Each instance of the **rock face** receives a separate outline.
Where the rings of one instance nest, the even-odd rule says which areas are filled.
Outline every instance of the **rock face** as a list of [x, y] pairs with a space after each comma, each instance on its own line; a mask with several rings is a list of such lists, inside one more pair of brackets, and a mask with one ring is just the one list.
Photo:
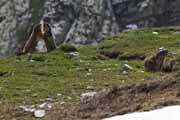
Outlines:
[[129, 28], [129, 26], [141, 27], [154, 26], [159, 26], [178, 25], [180, 22], [180, 4], [178, 0], [75, 0], [35, 0], [0, 0], [0, 35], [1, 39], [0, 44], [0, 55], [10, 54], [14, 53], [14, 50], [21, 44], [26, 41], [32, 26], [40, 21], [41, 18], [45, 17], [49, 17], [49, 22], [51, 23], [54, 33], [54, 35], [57, 45], [64, 42], [69, 43], [76, 45], [87, 44], [96, 44], [98, 43], [108, 36], [115, 34]]
[[101, 0], [80, 0], [76, 1], [70, 0], [49, 0], [45, 2], [44, 9], [44, 16], [49, 16], [51, 19], [51, 24], [53, 24], [54, 29], [56, 38], [58, 43], [63, 42], [69, 42], [76, 45], [85, 44], [89, 44], [96, 43], [100, 41], [107, 36], [118, 32], [119, 31], [115, 21], [116, 21], [115, 18], [113, 9], [111, 5], [111, 1]]
[[28, 20], [31, 16], [29, 13], [28, 8], [29, 10], [29, 1], [27, 0], [12, 0], [14, 1], [8, 0], [1, 0], [0, 3], [0, 55], [8, 54], [13, 53], [13, 51], [16, 47], [18, 40], [18, 34], [22, 34], [26, 33], [22, 31], [26, 30], [26, 28], [28, 24]]

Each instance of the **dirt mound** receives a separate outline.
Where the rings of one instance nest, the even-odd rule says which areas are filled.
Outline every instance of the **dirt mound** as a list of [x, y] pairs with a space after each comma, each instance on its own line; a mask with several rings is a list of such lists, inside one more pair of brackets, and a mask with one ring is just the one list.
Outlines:
[[118, 57], [120, 61], [121, 60], [143, 60], [147, 57], [143, 54], [135, 53], [131, 53], [133, 54], [129, 54], [123, 55], [123, 54]]
[[117, 57], [123, 53], [119, 51], [100, 51], [96, 56], [97, 59], [102, 60], [116, 59], [119, 58]]
[[180, 98], [180, 90], [179, 92], [180, 84], [180, 77], [164, 77], [160, 80], [158, 80], [150, 81], [142, 83], [119, 87], [115, 87], [110, 90], [102, 92], [101, 92], [89, 101], [87, 101], [83, 103], [78, 107], [74, 107], [74, 108], [63, 113], [60, 118], [66, 119], [66, 117], [68, 117], [67, 119], [77, 119], [96, 120], [116, 115], [119, 115], [131, 112], [138, 111], [144, 111], [162, 107], [163, 106], [165, 106], [179, 104], [180, 102], [178, 99]]
[[147, 57], [143, 54], [136, 53], [126, 54], [122, 53], [124, 52], [116, 51], [110, 51], [112, 52], [108, 51], [102, 51], [98, 53], [97, 52], [96, 57], [97, 59], [102, 60], [116, 59], [123, 60], [143, 60]]

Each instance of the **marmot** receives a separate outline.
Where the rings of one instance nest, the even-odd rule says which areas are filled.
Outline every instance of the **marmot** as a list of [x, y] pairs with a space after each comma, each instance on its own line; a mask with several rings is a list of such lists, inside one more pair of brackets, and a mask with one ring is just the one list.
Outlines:
[[156, 55], [152, 56], [149, 57], [145, 59], [144, 63], [145, 67], [145, 70], [150, 71], [156, 72], [157, 71], [162, 71], [163, 70], [163, 66], [164, 60], [168, 53], [168, 50], [164, 49], [160, 48], [162, 49], [159, 49], [158, 53]]
[[56, 49], [56, 45], [54, 40], [52, 34], [51, 28], [49, 24], [43, 20], [40, 23], [35, 26], [34, 27], [30, 36], [25, 45], [23, 49], [23, 53], [31, 53], [36, 51], [39, 52], [48, 52], [54, 49]]
[[170, 72], [178, 70], [178, 68], [176, 60], [168, 60], [170, 61], [165, 61], [163, 65], [163, 71], [166, 72]]

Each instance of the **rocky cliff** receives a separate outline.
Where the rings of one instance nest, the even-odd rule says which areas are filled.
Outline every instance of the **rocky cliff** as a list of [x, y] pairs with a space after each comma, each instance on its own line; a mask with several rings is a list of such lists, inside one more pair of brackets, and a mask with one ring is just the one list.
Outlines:
[[151, 26], [159, 26], [178, 25], [180, 22], [180, 4], [178, 0], [1, 0], [0, 3], [0, 55], [13, 54], [16, 48], [25, 41], [26, 41], [30, 32], [29, 32], [33, 25], [40, 21], [41, 18], [45, 17], [49, 17], [49, 21], [52, 26], [55, 39], [58, 45], [64, 42], [73, 44], [77, 45], [86, 44], [96, 44], [108, 36], [122, 31], [128, 28], [135, 28]]

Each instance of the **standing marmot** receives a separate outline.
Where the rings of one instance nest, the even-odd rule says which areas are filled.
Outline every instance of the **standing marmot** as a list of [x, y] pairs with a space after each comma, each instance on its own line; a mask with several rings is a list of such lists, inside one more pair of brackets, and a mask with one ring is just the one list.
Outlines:
[[56, 45], [54, 40], [52, 34], [51, 28], [49, 24], [43, 20], [33, 28], [32, 32], [23, 49], [23, 53], [31, 53], [35, 51], [40, 52], [48, 52], [54, 49], [56, 49]]
[[157, 54], [153, 56], [151, 56], [145, 59], [144, 63], [145, 67], [146, 70], [149, 71], [154, 71], [154, 72], [158, 71], [162, 71], [163, 70], [163, 66], [164, 60], [168, 53], [168, 50], [161, 48], [160, 48]]

